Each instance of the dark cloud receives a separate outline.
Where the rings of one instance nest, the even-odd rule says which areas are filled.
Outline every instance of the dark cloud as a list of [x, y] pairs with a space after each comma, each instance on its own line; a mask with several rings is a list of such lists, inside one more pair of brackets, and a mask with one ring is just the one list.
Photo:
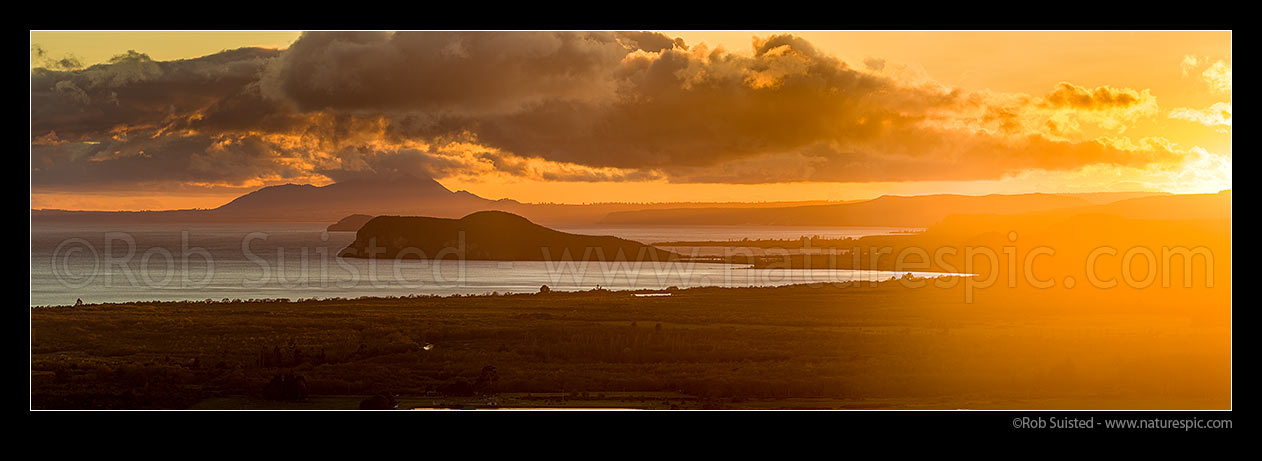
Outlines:
[[475, 115], [513, 111], [527, 103], [555, 98], [587, 100], [607, 96], [613, 88], [609, 75], [627, 51], [612, 34], [593, 32], [415, 32], [407, 33], [304, 33], [269, 70], [262, 86], [269, 96], [293, 102], [301, 110], [334, 110], [384, 112], [443, 112]]
[[444, 177], [451, 173], [461, 171], [465, 164], [456, 160], [419, 149], [377, 149], [366, 146], [345, 147], [336, 153], [337, 163], [331, 167], [318, 169], [317, 172], [337, 182], [378, 177], [389, 177], [408, 176], [422, 178]]
[[106, 141], [98, 144], [64, 143], [53, 145], [32, 145], [32, 187], [62, 190], [77, 188], [95, 189], [100, 187], [111, 188], [123, 187], [129, 184], [170, 182], [175, 183], [236, 184], [250, 181], [264, 174], [278, 179], [307, 177], [309, 173], [283, 161], [294, 156], [295, 152], [287, 152], [257, 137], [222, 135], [197, 135], [188, 137], [166, 136], [154, 138], [146, 136], [124, 141]]
[[195, 59], [165, 62], [153, 61], [147, 56], [133, 52], [113, 58], [110, 63], [97, 65], [80, 70], [63, 71], [38, 68], [33, 70], [31, 79], [32, 133], [36, 137], [55, 130], [63, 139], [94, 140], [116, 128], [160, 124], [182, 117], [187, 117], [238, 93], [257, 80], [264, 65], [279, 53], [275, 50], [257, 49], [239, 49]]
[[[1164, 149], [1122, 150], [1099, 143], [1058, 141], [1027, 128], [1032, 125], [1058, 135], [1048, 122], [1024, 120], [1028, 107], [1096, 111], [1131, 108], [1145, 102], [1146, 93], [1107, 87], [1089, 89], [1062, 82], [1047, 96], [994, 103], [988, 96], [872, 73], [885, 67], [884, 61], [869, 57], [861, 71], [821, 52], [803, 38], [781, 34], [753, 41], [749, 55], [712, 50], [652, 32], [496, 32], [306, 33], [287, 50], [239, 49], [190, 60], [159, 62], [135, 51], [86, 69], [33, 69], [32, 74], [32, 179], [34, 187], [86, 187], [144, 181], [228, 183], [323, 176], [339, 181], [377, 173], [435, 177], [492, 171], [557, 181], [629, 181], [664, 178], [676, 182], [894, 181], [991, 179], [1025, 169], [1070, 169], [1097, 163], [1134, 166], [1171, 161], [1176, 155]], [[460, 157], [439, 148], [452, 142], [481, 149]]]
[[620, 43], [629, 50], [641, 50], [651, 52], [659, 52], [676, 48], [687, 51], [688, 47], [682, 38], [672, 38], [666, 35], [655, 32], [616, 32], [615, 36]]
[[886, 62], [884, 59], [875, 58], [871, 57], [864, 58], [864, 65], [869, 69], [875, 71], [880, 71], [884, 69]]
[[759, 43], [754, 57], [741, 57], [719, 52], [698, 56], [674, 49], [653, 58], [629, 59], [619, 70], [619, 98], [611, 103], [553, 100], [533, 104], [516, 113], [482, 119], [477, 128], [478, 140], [517, 154], [598, 167], [651, 168], [707, 166], [759, 154], [784, 151], [828, 140], [860, 141], [880, 136], [889, 126], [913, 123], [928, 105], [949, 103], [950, 96], [935, 94], [900, 96], [891, 82], [854, 71], [832, 58], [819, 55], [807, 42], [783, 35]]
[[995, 179], [1027, 169], [1064, 170], [1091, 164], [1108, 164], [1134, 166], [1177, 161], [1181, 155], [1159, 146], [1137, 152], [1122, 150], [1095, 141], [1078, 143], [1052, 140], [1040, 135], [1000, 138], [979, 134], [965, 135], [910, 128], [890, 135], [899, 141], [858, 148], [835, 142], [823, 142], [790, 151], [728, 161], [713, 167], [689, 167], [676, 169], [670, 177], [671, 182], [723, 183], [749, 184], [806, 181], [867, 182], [890, 181], [939, 181]]
[[77, 69], [82, 67], [81, 61], [72, 54], [66, 54], [59, 58], [53, 56], [44, 49], [38, 44], [31, 44], [32, 66], [46, 69], [64, 71]]
[[1129, 89], [1119, 89], [1103, 86], [1091, 89], [1065, 82], [1060, 82], [1053, 91], [1046, 96], [1046, 102], [1050, 107], [1059, 108], [1066, 107], [1087, 110], [1102, 110], [1131, 107], [1142, 102], [1143, 98], [1139, 92]]

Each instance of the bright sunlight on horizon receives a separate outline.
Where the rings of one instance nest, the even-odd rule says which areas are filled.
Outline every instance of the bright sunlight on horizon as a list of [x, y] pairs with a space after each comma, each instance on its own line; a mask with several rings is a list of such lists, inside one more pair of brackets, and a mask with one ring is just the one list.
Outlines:
[[[848, 201], [888, 195], [1125, 192], [1213, 193], [1231, 188], [1231, 32], [954, 31], [679, 31], [593, 35], [582, 33], [536, 34], [505, 49], [498, 39], [473, 40], [442, 32], [395, 35], [389, 32], [352, 34], [249, 31], [31, 31], [33, 209], [132, 210], [215, 208], [262, 187], [294, 183], [320, 186], [368, 175], [410, 174], [486, 198], [538, 203]], [[528, 56], [544, 58], [557, 73], [525, 76]], [[131, 96], [150, 88], [163, 94], [161, 103]], [[345, 64], [335, 68], [320, 66], [330, 59]]]

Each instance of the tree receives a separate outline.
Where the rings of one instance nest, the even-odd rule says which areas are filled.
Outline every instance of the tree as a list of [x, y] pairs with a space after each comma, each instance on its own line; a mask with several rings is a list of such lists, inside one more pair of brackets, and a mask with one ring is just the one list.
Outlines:
[[551, 289], [545, 284], [540, 287], [539, 292], [541, 294], [546, 294], [551, 292]]

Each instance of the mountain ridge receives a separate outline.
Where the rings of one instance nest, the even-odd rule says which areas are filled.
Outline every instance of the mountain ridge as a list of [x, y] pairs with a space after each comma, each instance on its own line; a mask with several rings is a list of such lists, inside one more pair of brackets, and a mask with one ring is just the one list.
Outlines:
[[748, 208], [683, 210], [679, 209], [648, 210], [611, 213], [602, 220], [601, 224], [644, 225], [650, 223], [661, 225], [787, 225], [927, 227], [950, 215], [963, 212], [1004, 213], [1034, 211], [1091, 205], [1089, 201], [1079, 197], [1069, 197], [1053, 194], [1034, 193], [1028, 194], [971, 196], [958, 194], [936, 194], [915, 196], [885, 195], [866, 201], [830, 205], [753, 209]]
[[291, 183], [262, 187], [212, 209], [113, 212], [109, 211], [30, 210], [32, 223], [120, 223], [307, 222], [335, 223], [351, 215], [461, 217], [477, 211], [498, 210], [524, 216], [532, 221], [555, 226], [625, 225], [634, 226], [711, 225], [765, 225], [927, 227], [954, 213], [1017, 213], [1063, 208], [1086, 208], [1148, 197], [1172, 197], [1166, 193], [1118, 192], [1055, 194], [992, 194], [980, 196], [956, 194], [904, 195], [883, 195], [874, 199], [843, 201], [751, 202], [690, 202], [650, 203], [620, 202], [581, 204], [523, 203], [507, 198], [491, 200], [463, 190], [453, 191], [432, 179], [407, 175], [363, 176], [322, 186]]

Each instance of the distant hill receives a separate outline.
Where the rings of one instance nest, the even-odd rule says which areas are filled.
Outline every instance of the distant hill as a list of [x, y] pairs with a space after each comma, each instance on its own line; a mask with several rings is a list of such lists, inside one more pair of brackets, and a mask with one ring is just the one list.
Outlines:
[[[1151, 275], [1158, 284], [1171, 277], [1188, 277], [1184, 271], [1194, 265], [1202, 282], [1211, 276], [1219, 286], [1231, 286], [1231, 190], [1213, 194], [1170, 195], [1134, 198], [1109, 204], [1010, 214], [953, 214], [919, 234], [866, 235], [851, 245], [852, 253], [841, 258], [792, 256], [791, 260], [778, 256], [757, 260], [733, 260], [767, 267], [866, 268], [900, 271], [916, 270], [976, 273], [982, 281], [994, 276], [998, 283], [1028, 283], [1031, 279], [1064, 281], [1067, 276], [1078, 282], [1118, 279], [1131, 262], [1140, 267], [1131, 274], [1138, 279]], [[1191, 250], [1205, 257], [1192, 263], [1182, 258]], [[1035, 260], [1035, 251], [1044, 253]]]
[[342, 219], [335, 223], [328, 226], [326, 230], [329, 232], [355, 232], [367, 222], [374, 217], [370, 215], [358, 214], [353, 214]]
[[340, 253], [340, 257], [491, 260], [514, 261], [665, 261], [680, 258], [677, 254], [633, 241], [610, 236], [593, 236], [564, 233], [535, 224], [520, 216], [500, 211], [482, 211], [457, 219], [421, 217], [379, 216], [365, 223], [357, 233], [356, 240]]
[[1173, 220], [1192, 219], [1231, 219], [1231, 190], [1225, 190], [1215, 194], [1190, 194], [1157, 196], [1133, 198], [1093, 207], [1083, 211], [1114, 215], [1134, 219], [1169, 219]]
[[1085, 198], [1048, 194], [999, 195], [973, 196], [943, 194], [919, 196], [883, 196], [869, 201], [824, 205], [771, 208], [730, 208], [662, 209], [610, 213], [601, 223], [613, 225], [752, 225], [839, 226], [929, 227], [951, 214], [968, 213], [984, 213], [1007, 214], [1075, 207], [1091, 206]]
[[666, 208], [755, 208], [838, 203], [823, 201], [756, 203], [706, 203], [700, 202], [666, 203], [528, 204], [509, 199], [490, 200], [465, 191], [451, 191], [432, 179], [401, 175], [384, 175], [340, 182], [324, 186], [289, 184], [265, 187], [241, 196], [220, 207], [202, 210], [135, 211], [129, 212], [47, 210], [30, 210], [33, 225], [48, 224], [107, 223], [123, 225], [145, 223], [316, 222], [333, 223], [351, 214], [428, 216], [455, 218], [477, 211], [500, 210], [524, 216], [534, 221], [551, 225], [593, 225], [611, 212]]
[[[1215, 194], [1196, 194], [1162, 195], [1134, 198], [1101, 205], [1062, 208], [1022, 213], [958, 213], [947, 218], [926, 234], [942, 233], [963, 234], [980, 228], [995, 229], [1029, 226], [1045, 226], [1083, 216], [1104, 216], [1118, 219], [1175, 221], [1180, 220], [1231, 220], [1231, 190], [1226, 190]], [[1127, 233], [1136, 230], [1121, 228]]]
[[241, 196], [222, 206], [206, 210], [185, 210], [118, 212], [49, 210], [31, 210], [33, 224], [64, 222], [149, 223], [196, 222], [334, 222], [351, 214], [394, 215], [461, 216], [494, 206], [521, 205], [511, 200], [492, 201], [465, 191], [451, 191], [432, 179], [403, 175], [385, 175], [376, 177], [356, 179], [322, 186], [291, 184], [268, 186]]
[[817, 201], [741, 203], [737, 202], [617, 203], [572, 204], [524, 203], [509, 199], [490, 200], [465, 191], [451, 191], [432, 179], [403, 175], [384, 175], [354, 179], [324, 186], [289, 184], [263, 187], [213, 209], [121, 212], [95, 211], [31, 210], [31, 225], [105, 223], [116, 225], [190, 223], [314, 222], [334, 223], [352, 214], [375, 216], [423, 216], [457, 218], [477, 211], [498, 210], [522, 216], [534, 222], [552, 226], [592, 226], [757, 225], [929, 227], [951, 214], [1009, 214], [1073, 208], [1076, 212], [1092, 207], [1113, 207], [1128, 215], [1161, 212], [1160, 198], [1181, 196], [1142, 192], [965, 196], [961, 195], [883, 196], [875, 199], [843, 202]]
[[290, 217], [311, 220], [331, 221], [352, 214], [394, 214], [461, 215], [481, 208], [493, 202], [465, 191], [451, 191], [432, 179], [401, 175], [370, 179], [360, 179], [320, 186], [290, 184], [266, 187], [242, 196], [212, 211], [216, 214], [226, 217], [267, 218]]
[[1167, 196], [1173, 194], [1166, 192], [1090, 192], [1088, 193], [1058, 193], [1057, 195], [1082, 198], [1093, 204], [1105, 204], [1128, 199], [1153, 196]]

